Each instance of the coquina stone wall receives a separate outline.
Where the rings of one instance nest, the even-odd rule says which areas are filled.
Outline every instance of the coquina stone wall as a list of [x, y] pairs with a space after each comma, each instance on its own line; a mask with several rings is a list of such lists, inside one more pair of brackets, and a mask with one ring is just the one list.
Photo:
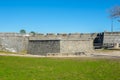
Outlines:
[[26, 51], [27, 50], [28, 42], [28, 37], [26, 35], [15, 33], [0, 33], [0, 51], [4, 51], [13, 52], [17, 52]]
[[103, 43], [120, 43], [120, 32], [105, 32], [104, 34], [104, 38]]
[[63, 53], [72, 53], [81, 52], [90, 53], [88, 52], [93, 51], [93, 40], [61, 40], [60, 43], [60, 52]]
[[70, 54], [68, 53], [72, 54], [71, 53], [81, 52], [90, 53], [88, 52], [93, 51], [93, 41], [95, 37], [98, 34], [93, 33], [95, 34], [82, 34], [76, 33], [72, 34], [74, 33], [67, 34], [63, 33], [64, 34], [54, 34], [50, 33], [45, 35], [44, 34], [38, 35], [33, 36], [29, 38], [28, 53], [29, 54], [33, 54], [44, 55], [54, 53], [58, 54], [61, 53], [65, 53]]
[[120, 49], [120, 32], [104, 32], [103, 46], [107, 48], [107, 47], [110, 48], [108, 47], [112, 47], [116, 46], [116, 43]]
[[[25, 51], [29, 51], [27, 52], [31, 54], [35, 53], [33, 54], [44, 53], [51, 53], [68, 52], [73, 52], [78, 51], [79, 48], [79, 51], [83, 51], [83, 47], [80, 47], [82, 43], [83, 46], [85, 46], [84, 49], [84, 51], [89, 49], [90, 50], [88, 47], [89, 46], [91, 46], [92, 49], [93, 44], [89, 45], [89, 40], [94, 40], [95, 36], [96, 38], [97, 33], [84, 34], [76, 33], [70, 33], [68, 34], [64, 33], [52, 34], [54, 33], [40, 34], [41, 33], [34, 35], [28, 34], [12, 33], [0, 33], [0, 51], [18, 52]], [[31, 41], [33, 40], [38, 41], [33, 43], [34, 42]], [[31, 44], [28, 43], [30, 40]], [[37, 42], [40, 40], [41, 40], [41, 42]], [[75, 45], [79, 45], [80, 46], [75, 46]]]
[[46, 35], [42, 34], [38, 34], [34, 36], [32, 36], [28, 39], [33, 40], [43, 40], [50, 39], [48, 40], [53, 39], [67, 39], [65, 40], [70, 39], [75, 39], [84, 40], [95, 39], [97, 35], [97, 33], [93, 33], [87, 34], [89, 33], [82, 34], [84, 33], [79, 34], [81, 33], [68, 33], [70, 34], [62, 33], [55, 34], [51, 33], [47, 33]]
[[81, 40], [30, 40], [28, 46], [28, 54], [42, 55], [46, 55], [49, 54], [49, 55], [54, 53], [55, 54], [69, 54], [67, 55], [72, 54], [79, 52], [89, 53], [89, 52], [93, 50], [93, 40], [83, 40], [85, 41]]
[[60, 40], [30, 40], [28, 46], [28, 54], [39, 55], [46, 55], [48, 53], [60, 53]]

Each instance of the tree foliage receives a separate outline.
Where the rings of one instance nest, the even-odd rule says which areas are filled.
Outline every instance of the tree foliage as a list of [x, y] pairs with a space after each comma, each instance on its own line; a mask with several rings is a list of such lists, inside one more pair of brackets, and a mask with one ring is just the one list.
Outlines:
[[37, 34], [33, 31], [29, 32], [33, 35]]
[[22, 34], [26, 34], [26, 31], [23, 29], [21, 29], [20, 32]]

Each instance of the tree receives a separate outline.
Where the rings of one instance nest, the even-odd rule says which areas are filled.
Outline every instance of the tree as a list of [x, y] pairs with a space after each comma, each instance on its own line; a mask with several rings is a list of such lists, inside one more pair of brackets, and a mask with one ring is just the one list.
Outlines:
[[31, 31], [30, 34], [34, 35], [37, 34], [33, 31]]
[[21, 29], [20, 32], [22, 34], [26, 34], [26, 31], [23, 29]]
[[119, 17], [120, 19], [120, 6], [115, 6], [109, 10], [111, 21], [111, 32], [113, 32], [113, 20], [115, 19], [119, 22], [120, 22]]
[[120, 16], [120, 6], [115, 6], [109, 10], [110, 14], [110, 18], [119, 18]]

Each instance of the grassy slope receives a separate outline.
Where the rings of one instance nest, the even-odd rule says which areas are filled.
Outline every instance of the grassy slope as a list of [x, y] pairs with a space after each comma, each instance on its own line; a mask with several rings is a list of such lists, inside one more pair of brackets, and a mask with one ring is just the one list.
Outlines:
[[120, 80], [120, 58], [119, 60], [115, 59], [77, 59], [73, 58], [69, 59], [51, 58], [32, 58], [20, 57], [16, 57], [0, 56], [0, 80]]

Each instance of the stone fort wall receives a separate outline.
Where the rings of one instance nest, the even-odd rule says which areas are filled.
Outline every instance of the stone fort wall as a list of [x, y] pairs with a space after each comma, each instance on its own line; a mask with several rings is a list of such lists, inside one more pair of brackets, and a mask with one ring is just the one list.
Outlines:
[[32, 40], [36, 40], [43, 39], [43, 40], [48, 39], [73, 39], [86, 40], [92, 39], [96, 38], [97, 34], [98, 33], [83, 33], [85, 34], [81, 33], [82, 34], [78, 33], [68, 33], [70, 34], [60, 33], [56, 34], [50, 33], [46, 33], [48, 34], [38, 34], [34, 36], [32, 36], [28, 39]]
[[61, 40], [60, 45], [61, 45], [60, 48], [60, 52], [63, 53], [75, 53], [80, 52], [91, 53], [89, 52], [93, 51], [93, 40]]
[[[94, 40], [96, 38], [97, 34], [98, 33], [89, 33], [91, 34], [87, 33], [86, 34], [80, 33], [70, 33], [68, 34], [64, 33], [52, 34], [54, 33], [40, 34], [40, 33], [35, 35], [29, 34], [12, 33], [0, 33], [0, 51], [6, 51], [15, 52], [19, 52], [23, 51], [28, 50], [28, 46], [29, 46], [28, 44], [29, 40], [56, 40], [60, 39], [69, 40], [79, 40], [83, 41], [81, 42], [83, 45], [87, 45], [86, 44], [85, 40]], [[66, 43], [64, 44], [66, 45], [72, 43], [70, 42]], [[91, 46], [93, 46], [92, 43]], [[63, 48], [62, 50], [64, 50]]]
[[4, 51], [15, 52], [19, 52], [27, 50], [28, 41], [28, 37], [25, 35], [17, 33], [0, 33], [0, 51]]
[[104, 38], [103, 43], [103, 47], [110, 48], [115, 48], [117, 44], [117, 48], [120, 48], [120, 32], [104, 32]]
[[27, 51], [28, 54], [39, 55], [47, 55], [47, 53], [60, 53], [60, 40], [30, 40], [28, 46], [28, 53]]

